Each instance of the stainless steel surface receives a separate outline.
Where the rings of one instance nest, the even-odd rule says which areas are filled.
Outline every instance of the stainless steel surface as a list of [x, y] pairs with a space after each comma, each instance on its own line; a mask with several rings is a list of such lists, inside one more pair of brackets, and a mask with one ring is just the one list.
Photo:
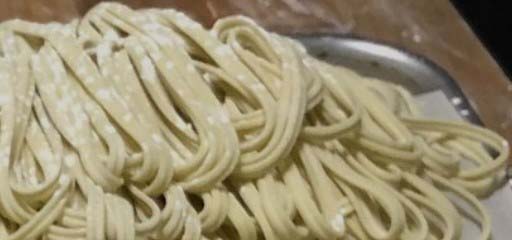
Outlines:
[[296, 35], [292, 36], [303, 43], [308, 50], [310, 54], [329, 62], [349, 67], [364, 75], [378, 78], [399, 84], [405, 87], [415, 95], [440, 90], [452, 101], [454, 106], [459, 113], [467, 120], [477, 124], [481, 124], [481, 122], [471, 105], [454, 80], [442, 69], [432, 62], [425, 58], [405, 51], [397, 48], [371, 41], [350, 37], [334, 35]]

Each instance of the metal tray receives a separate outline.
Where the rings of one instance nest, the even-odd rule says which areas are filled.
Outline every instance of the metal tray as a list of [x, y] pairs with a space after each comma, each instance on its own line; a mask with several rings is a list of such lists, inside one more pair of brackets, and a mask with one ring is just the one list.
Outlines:
[[[352, 37], [336, 35], [296, 35], [292, 36], [300, 41], [307, 49], [309, 53], [327, 62], [352, 68], [360, 74], [381, 79], [399, 84], [411, 91], [419, 105], [420, 109], [430, 118], [455, 119], [463, 119], [472, 123], [482, 125], [478, 116], [454, 80], [443, 69], [424, 57], [390, 46], [373, 41]], [[493, 240], [510, 239], [510, 223], [512, 223], [512, 208], [510, 204], [512, 200], [512, 192], [509, 184], [505, 184], [487, 199], [481, 200], [491, 216]], [[479, 236], [479, 227], [465, 217], [462, 239], [467, 240], [472, 240]]]
[[452, 103], [457, 112], [466, 120], [476, 124], [482, 125], [478, 116], [468, 100], [462, 92], [456, 82], [449, 76], [445, 70], [441, 68], [431, 61], [423, 57], [403, 50], [399, 48], [389, 46], [377, 42], [354, 37], [335, 35], [295, 35], [293, 37], [300, 41], [307, 49], [309, 53], [321, 59], [331, 63], [349, 67], [366, 76], [375, 77], [388, 81], [402, 85], [415, 95], [436, 91], [440, 90]]

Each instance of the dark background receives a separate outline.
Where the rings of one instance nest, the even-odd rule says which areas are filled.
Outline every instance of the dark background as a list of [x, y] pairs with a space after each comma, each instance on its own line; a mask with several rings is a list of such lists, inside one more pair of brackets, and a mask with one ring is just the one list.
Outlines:
[[485, 46], [501, 66], [510, 79], [512, 76], [512, 14], [511, 2], [507, 0], [451, 0], [458, 10], [460, 14], [464, 17], [473, 30], [479, 37]]

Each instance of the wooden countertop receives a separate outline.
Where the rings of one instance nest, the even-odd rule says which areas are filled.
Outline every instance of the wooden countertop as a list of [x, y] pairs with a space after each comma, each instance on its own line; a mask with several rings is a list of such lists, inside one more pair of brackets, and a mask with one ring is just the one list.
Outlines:
[[[485, 125], [501, 134], [512, 142], [512, 85], [498, 65], [454, 8], [447, 0], [272, 0], [127, 0], [122, 2], [136, 8], [149, 6], [154, 7], [173, 7], [183, 10], [208, 26], [217, 18], [232, 14], [242, 14], [250, 16], [269, 29], [283, 33], [340, 32], [349, 33], [402, 47], [416, 53], [426, 56], [447, 70], [458, 83], [477, 111]], [[0, 0], [2, 7], [0, 11], [0, 19], [3, 20], [17, 17], [37, 21], [67, 21], [84, 13], [99, 0]]]

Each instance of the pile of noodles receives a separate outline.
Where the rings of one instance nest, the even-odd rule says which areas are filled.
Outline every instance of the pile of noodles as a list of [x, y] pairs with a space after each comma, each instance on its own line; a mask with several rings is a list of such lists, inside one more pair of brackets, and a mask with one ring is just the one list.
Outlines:
[[490, 217], [478, 199], [489, 194], [502, 182], [509, 149], [507, 142], [491, 131], [465, 123], [430, 120], [417, 110], [409, 93], [399, 86], [362, 76], [346, 68], [330, 65], [313, 58], [294, 40], [264, 30], [249, 19], [237, 16], [220, 19], [208, 30], [181, 13], [171, 9], [148, 9], [135, 11], [116, 3], [101, 3], [87, 13], [84, 18], [65, 24], [42, 24], [13, 20], [0, 23], [0, 240], [42, 239], [47, 240], [80, 239], [186, 239], [374, 239], [385, 240], [460, 239], [463, 220], [460, 203], [470, 206], [481, 229], [479, 239], [489, 239], [491, 231]]

